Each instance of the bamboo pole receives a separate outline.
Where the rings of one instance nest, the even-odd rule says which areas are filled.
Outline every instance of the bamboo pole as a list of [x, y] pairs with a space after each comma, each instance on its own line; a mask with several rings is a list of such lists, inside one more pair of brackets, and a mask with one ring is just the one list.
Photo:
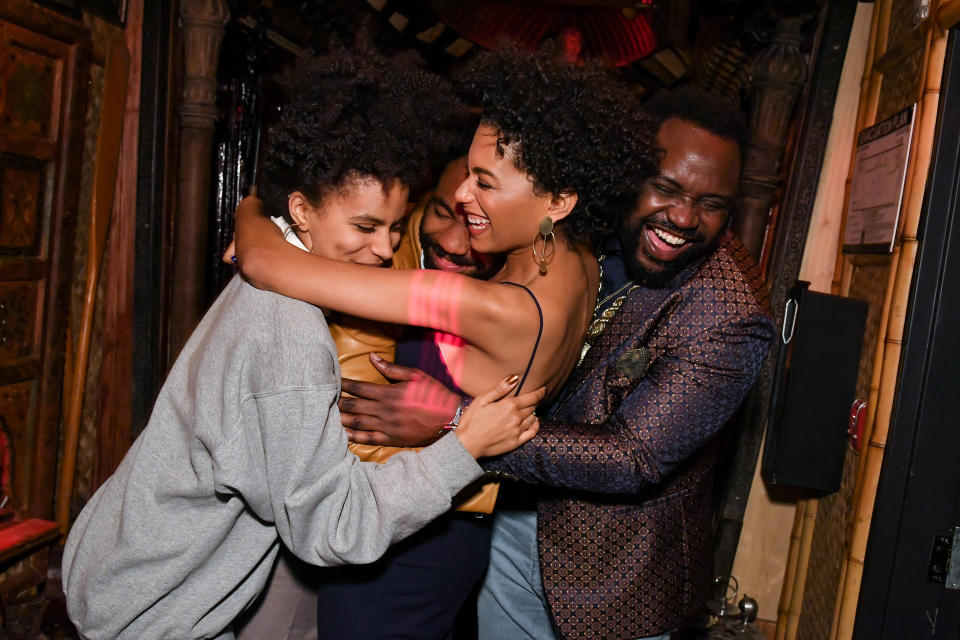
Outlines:
[[797, 503], [793, 525], [791, 530], [789, 552], [779, 604], [775, 634], [775, 640], [786, 640], [787, 632], [787, 619], [791, 617], [792, 613], [791, 605], [796, 584], [800, 554], [801, 542], [806, 501], [802, 500]]
[[946, 45], [945, 32], [932, 28], [927, 35], [924, 57], [924, 87], [918, 108], [914, 147], [911, 154], [910, 190], [905, 201], [900, 241], [892, 261], [886, 307], [888, 315], [884, 328], [883, 345], [878, 356], [880, 370], [872, 377], [878, 380], [876, 408], [868, 440], [869, 445], [858, 471], [858, 490], [855, 503], [855, 518], [843, 588], [839, 597], [836, 638], [846, 640], [852, 636], [862, 577], [864, 560], [879, 476], [890, 423], [895, 393], [910, 289], [918, 247], [917, 236], [923, 203], [923, 191], [930, 165]]
[[801, 614], [805, 583], [807, 576], [819, 502], [818, 499], [803, 500], [804, 504], [801, 528], [796, 577], [791, 593], [791, 597], [786, 622], [786, 640], [795, 640]]
[[69, 376], [68, 411], [64, 428], [63, 445], [56, 508], [56, 518], [64, 535], [69, 527], [70, 505], [73, 489], [84, 391], [97, 288], [113, 204], [121, 144], [122, 128], [130, 63], [129, 53], [123, 41], [118, 39], [111, 44], [106, 58], [104, 91], [102, 105], [100, 130], [98, 136], [95, 160], [84, 299], [76, 356], [73, 360], [73, 369]]

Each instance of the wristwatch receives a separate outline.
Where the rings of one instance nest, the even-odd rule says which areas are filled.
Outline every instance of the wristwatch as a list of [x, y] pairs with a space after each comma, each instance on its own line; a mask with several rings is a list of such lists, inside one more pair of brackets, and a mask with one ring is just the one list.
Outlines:
[[464, 410], [469, 404], [472, 399], [467, 396], [461, 396], [454, 415], [452, 419], [441, 428], [440, 435], [454, 431], [457, 429]]

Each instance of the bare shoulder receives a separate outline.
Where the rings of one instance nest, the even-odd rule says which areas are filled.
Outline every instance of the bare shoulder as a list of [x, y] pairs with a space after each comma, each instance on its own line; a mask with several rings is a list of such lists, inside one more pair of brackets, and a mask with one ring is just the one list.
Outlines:
[[[519, 340], [521, 336], [541, 334], [541, 348], [549, 351], [561, 359], [566, 360], [568, 343], [580, 340], [591, 318], [599, 286], [599, 268], [595, 257], [588, 250], [568, 252], [566, 259], [553, 261], [545, 275], [539, 275], [525, 285], [526, 291], [519, 287], [503, 287], [511, 290], [512, 306], [514, 319], [510, 324]], [[542, 315], [542, 332], [536, 306]]]
[[540, 300], [545, 312], [549, 310], [557, 323], [578, 325], [587, 322], [592, 314], [599, 288], [600, 271], [597, 259], [587, 248], [579, 248], [569, 252], [569, 258], [558, 264], [552, 265], [547, 275], [537, 280], [532, 288]]

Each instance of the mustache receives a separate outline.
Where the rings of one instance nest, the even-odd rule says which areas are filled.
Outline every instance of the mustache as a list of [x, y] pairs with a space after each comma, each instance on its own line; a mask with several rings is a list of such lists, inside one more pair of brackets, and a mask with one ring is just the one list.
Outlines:
[[477, 261], [472, 258], [470, 254], [462, 255], [451, 254], [447, 252], [436, 242], [428, 236], [425, 235], [421, 237], [421, 245], [425, 251], [429, 249], [437, 258], [442, 258], [458, 266], [465, 267], [472, 267], [478, 265]]

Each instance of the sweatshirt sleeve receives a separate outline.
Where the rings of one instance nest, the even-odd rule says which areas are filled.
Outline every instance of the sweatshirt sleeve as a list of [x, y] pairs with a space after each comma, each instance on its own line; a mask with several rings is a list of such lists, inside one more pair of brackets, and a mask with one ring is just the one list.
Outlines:
[[250, 508], [261, 518], [273, 521], [284, 544], [301, 559], [319, 565], [372, 562], [381, 556], [391, 544], [415, 531], [451, 507], [451, 498], [483, 472], [456, 437], [446, 437], [417, 453], [403, 452], [384, 464], [362, 463], [349, 450], [337, 407], [338, 385], [330, 384], [254, 394], [243, 401], [238, 431], [213, 454], [214, 476], [218, 491], [240, 493]]

